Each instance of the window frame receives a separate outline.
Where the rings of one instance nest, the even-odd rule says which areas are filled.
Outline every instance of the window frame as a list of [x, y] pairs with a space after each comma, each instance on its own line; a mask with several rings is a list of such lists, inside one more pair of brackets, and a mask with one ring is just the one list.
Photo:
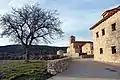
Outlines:
[[96, 32], [96, 38], [99, 38], [99, 32]]
[[116, 54], [116, 46], [111, 46], [111, 48], [112, 54]]
[[100, 54], [103, 54], [103, 48], [100, 48]]
[[102, 36], [106, 35], [105, 34], [105, 29], [102, 29]]
[[111, 24], [112, 28], [112, 31], [116, 31], [116, 23], [112, 23], [114, 24]]

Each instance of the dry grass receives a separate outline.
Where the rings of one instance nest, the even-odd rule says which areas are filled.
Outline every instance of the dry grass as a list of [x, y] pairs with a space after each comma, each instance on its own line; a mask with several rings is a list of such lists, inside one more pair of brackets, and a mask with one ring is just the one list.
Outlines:
[[28, 78], [31, 80], [46, 80], [47, 76], [46, 77], [47, 73], [46, 70], [47, 66], [46, 68], [46, 62], [44, 61], [31, 61], [27, 63], [21, 60], [12, 60], [8, 61], [1, 61], [1, 63], [0, 64], [3, 64], [1, 65], [0, 66], [0, 71], [4, 73], [4, 78], [8, 80], [24, 80], [22, 79], [27, 80], [28, 80]]

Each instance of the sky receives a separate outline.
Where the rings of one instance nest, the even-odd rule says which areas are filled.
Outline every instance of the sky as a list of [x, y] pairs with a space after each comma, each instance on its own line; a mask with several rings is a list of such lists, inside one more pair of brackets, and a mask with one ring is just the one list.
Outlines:
[[[26, 4], [40, 4], [40, 7], [50, 9], [54, 9], [58, 10], [60, 20], [64, 23], [61, 24], [61, 27], [64, 32], [64, 37], [54, 40], [55, 41], [51, 43], [53, 44], [46, 44], [44, 45], [59, 46], [68, 46], [69, 42], [69, 38], [72, 34], [73, 35], [76, 37], [76, 40], [83, 40], [92, 41], [92, 32], [88, 29], [93, 25], [97, 22], [97, 21], [101, 19], [101, 15], [105, 10], [110, 9], [119, 5], [120, 4], [120, 0], [1, 0], [0, 5], [0, 14], [4, 14], [10, 11], [11, 9], [11, 7], [20, 7]], [[7, 38], [0, 38], [0, 46], [9, 45], [14, 44], [14, 42], [12, 42]], [[38, 43], [39, 45], [43, 45], [45, 43]]]

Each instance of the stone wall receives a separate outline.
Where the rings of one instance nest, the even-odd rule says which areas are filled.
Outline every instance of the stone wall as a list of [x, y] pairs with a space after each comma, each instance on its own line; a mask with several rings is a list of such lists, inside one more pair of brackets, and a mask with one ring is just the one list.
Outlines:
[[[94, 59], [99, 61], [112, 62], [116, 62], [120, 63], [120, 11], [116, 13], [115, 14], [105, 21], [103, 22], [95, 28], [92, 30], [93, 34], [94, 50]], [[111, 48], [112, 46], [116, 46], [116, 53], [114, 54], [112, 54], [112, 50]], [[116, 23], [116, 30], [114, 31], [112, 31], [112, 26], [110, 26], [114, 23]], [[102, 35], [102, 29], [106, 30], [105, 31], [105, 35]], [[99, 37], [97, 39], [96, 35], [96, 31], [97, 32], [99, 33]], [[100, 48], [103, 48], [103, 52], [101, 55], [100, 52]]]
[[55, 75], [58, 73], [65, 71], [67, 69], [70, 58], [68, 57], [65, 58], [53, 60], [49, 60], [47, 66], [47, 71], [52, 74]]

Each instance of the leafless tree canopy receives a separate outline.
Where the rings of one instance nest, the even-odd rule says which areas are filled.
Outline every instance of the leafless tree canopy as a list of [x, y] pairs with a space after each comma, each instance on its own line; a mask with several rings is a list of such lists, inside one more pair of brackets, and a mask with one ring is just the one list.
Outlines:
[[13, 8], [11, 12], [6, 14], [2, 16], [1, 17], [0, 22], [2, 30], [3, 30], [1, 35], [4, 36], [11, 37], [9, 38], [17, 43], [22, 43], [22, 45], [26, 45], [28, 46], [34, 44], [32, 43], [36, 43], [40, 41], [49, 42], [50, 42], [51, 39], [55, 39], [55, 37], [60, 37], [63, 33], [63, 32], [60, 27], [61, 22], [57, 16], [58, 15], [56, 10], [49, 10], [40, 8], [39, 5], [25, 5], [24, 7], [16, 9], [17, 8]]
[[32, 44], [37, 43], [40, 41], [46, 42], [47, 43], [51, 41], [51, 40], [62, 36], [63, 32], [60, 27], [61, 22], [57, 16], [58, 16], [57, 11], [55, 10], [49, 10], [40, 8], [39, 5], [26, 5], [21, 8], [13, 8], [11, 12], [1, 16], [0, 19], [0, 28], [2, 29], [1, 36], [5, 36], [10, 38], [10, 39], [16, 43], [21, 43], [23, 46], [25, 50], [26, 56], [26, 60], [30, 59], [29, 58], [28, 49]]

